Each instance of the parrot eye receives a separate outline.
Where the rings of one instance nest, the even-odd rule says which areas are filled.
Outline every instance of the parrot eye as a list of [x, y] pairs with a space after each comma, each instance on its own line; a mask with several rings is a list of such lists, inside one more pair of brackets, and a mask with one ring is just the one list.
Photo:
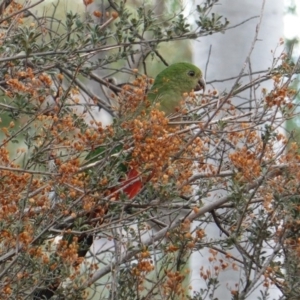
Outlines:
[[195, 72], [194, 71], [190, 71], [189, 70], [188, 75], [192, 77], [195, 76]]

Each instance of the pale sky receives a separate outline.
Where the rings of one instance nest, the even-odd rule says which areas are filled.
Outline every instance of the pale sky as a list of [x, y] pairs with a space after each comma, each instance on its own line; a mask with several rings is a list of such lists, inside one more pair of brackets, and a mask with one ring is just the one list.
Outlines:
[[300, 0], [285, 0], [285, 3], [287, 7], [292, 3], [292, 4], [296, 4], [296, 14], [294, 15], [290, 14], [286, 14], [284, 17], [284, 32], [285, 38], [290, 39], [296, 38], [296, 37], [300, 38]]

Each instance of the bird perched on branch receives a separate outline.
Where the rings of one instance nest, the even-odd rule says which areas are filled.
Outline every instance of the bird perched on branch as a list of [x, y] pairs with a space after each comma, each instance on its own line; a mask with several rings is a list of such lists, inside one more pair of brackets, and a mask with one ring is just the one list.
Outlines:
[[[182, 107], [181, 106], [190, 91], [196, 91], [205, 90], [205, 82], [201, 70], [194, 65], [186, 62], [179, 62], [171, 65], [159, 73], [156, 77], [151, 88], [147, 94], [146, 98], [148, 105], [150, 105], [146, 111], [151, 111], [151, 109], [156, 108], [165, 113], [165, 117], [179, 112]], [[122, 171], [127, 174], [120, 185], [118, 185], [117, 189], [121, 189], [124, 194], [130, 199], [134, 198], [142, 188], [142, 182], [136, 179], [140, 174], [136, 169], [131, 169], [126, 171], [126, 167], [122, 163]], [[86, 161], [90, 162], [98, 160], [106, 155], [107, 147], [101, 146], [92, 150], [86, 157]], [[117, 154], [122, 152], [122, 145], [119, 145], [109, 151], [111, 155], [116, 156]], [[139, 105], [143, 107], [143, 102]], [[126, 102], [126, 93], [124, 101]], [[129, 184], [132, 180], [133, 184]], [[114, 92], [119, 93], [119, 90]]]
[[[201, 70], [194, 65], [186, 62], [179, 62], [171, 65], [159, 73], [156, 77], [146, 97], [150, 106], [148, 112], [153, 108], [157, 108], [168, 116], [179, 112], [182, 107], [181, 106], [190, 91], [196, 91], [205, 90], [205, 82]], [[123, 193], [130, 199], [134, 198], [140, 191], [143, 185], [141, 180], [137, 180], [139, 173], [136, 169], [131, 169], [124, 172], [127, 173], [126, 178], [123, 178], [122, 183], [118, 185], [118, 189], [122, 189]], [[86, 159], [89, 161], [93, 161], [94, 157], [98, 159], [106, 153], [105, 147], [100, 146], [90, 152]], [[110, 152], [113, 155], [122, 152], [122, 146], [119, 145]], [[124, 171], [124, 165], [122, 165], [122, 171]], [[132, 180], [133, 184], [129, 184]]]

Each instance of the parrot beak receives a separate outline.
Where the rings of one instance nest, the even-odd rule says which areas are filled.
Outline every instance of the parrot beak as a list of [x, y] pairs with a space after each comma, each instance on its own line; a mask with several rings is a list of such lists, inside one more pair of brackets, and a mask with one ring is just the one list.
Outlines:
[[197, 83], [196, 87], [195, 87], [194, 91], [198, 91], [203, 90], [203, 92], [205, 91], [206, 83], [204, 79], [202, 77]]

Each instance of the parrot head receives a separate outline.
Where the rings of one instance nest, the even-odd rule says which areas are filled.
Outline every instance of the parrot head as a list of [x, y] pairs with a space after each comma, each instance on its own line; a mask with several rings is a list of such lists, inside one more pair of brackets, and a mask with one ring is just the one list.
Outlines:
[[167, 114], [174, 113], [184, 98], [184, 94], [193, 91], [205, 90], [205, 81], [203, 77], [202, 73], [200, 69], [194, 65], [186, 62], [179, 62], [171, 65], [158, 74], [148, 94], [148, 99], [152, 102], [158, 102], [160, 105], [160, 109]]
[[184, 62], [178, 62], [180, 63], [175, 63], [171, 65], [158, 74], [155, 80], [153, 85], [152, 90], [159, 86], [163, 86], [166, 88], [169, 86], [175, 89], [180, 90], [182, 94], [193, 90], [198, 91], [205, 88], [205, 82], [203, 78], [201, 70], [199, 68], [192, 64]]

